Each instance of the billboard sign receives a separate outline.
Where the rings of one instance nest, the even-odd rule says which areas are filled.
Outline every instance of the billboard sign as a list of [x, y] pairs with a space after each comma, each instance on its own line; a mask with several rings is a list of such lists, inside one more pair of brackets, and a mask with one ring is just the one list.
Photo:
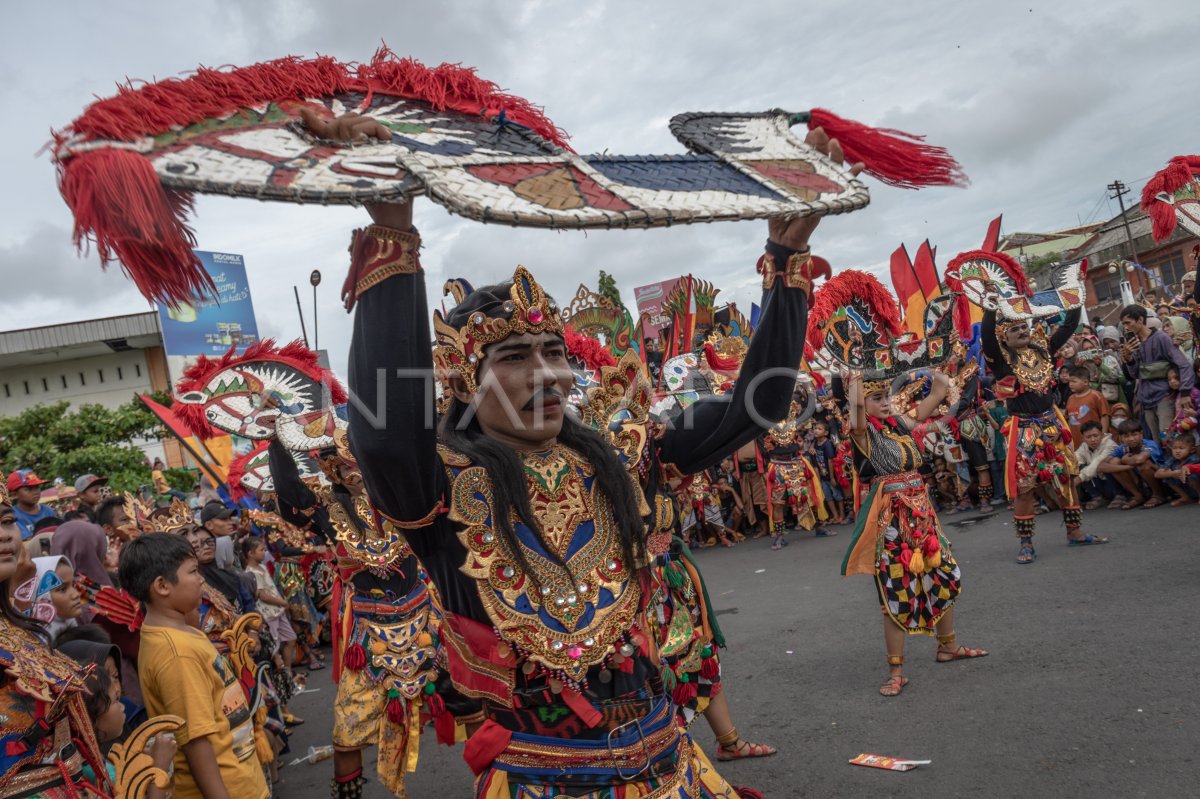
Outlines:
[[645, 338], [658, 338], [663, 327], [671, 321], [662, 311], [663, 303], [679, 279], [678, 277], [635, 288], [634, 296], [637, 309], [643, 320], [643, 328], [642, 333]]
[[218, 290], [215, 295], [195, 299], [174, 309], [159, 305], [158, 310], [164, 345], [168, 357], [194, 358], [201, 355], [222, 356], [235, 344], [240, 352], [258, 340], [258, 331], [242, 255], [202, 251], [195, 252]]

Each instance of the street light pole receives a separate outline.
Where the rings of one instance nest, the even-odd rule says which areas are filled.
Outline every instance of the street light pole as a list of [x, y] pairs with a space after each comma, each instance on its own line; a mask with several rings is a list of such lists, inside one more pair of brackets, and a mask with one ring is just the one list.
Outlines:
[[321, 281], [321, 274], [319, 270], [314, 269], [310, 275], [310, 283], [313, 288], [313, 309], [314, 340], [313, 347], [314, 350], [319, 350], [319, 327], [317, 311], [317, 288]]

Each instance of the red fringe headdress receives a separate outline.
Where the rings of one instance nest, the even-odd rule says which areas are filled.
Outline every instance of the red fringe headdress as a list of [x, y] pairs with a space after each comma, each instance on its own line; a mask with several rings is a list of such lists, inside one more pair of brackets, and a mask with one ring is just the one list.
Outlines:
[[[870, 310], [876, 329], [891, 338], [897, 338], [904, 334], [897, 301], [884, 285], [873, 275], [857, 270], [843, 270], [816, 290], [809, 313], [806, 343], [811, 341], [814, 348], [819, 348], [823, 340], [823, 325], [829, 321], [840, 307], [849, 305], [853, 300], [860, 300]], [[880, 344], [886, 343], [881, 337]]]
[[134, 150], [110, 147], [85, 148], [88, 142], [102, 140], [131, 142], [210, 119], [223, 117], [241, 108], [313, 98], [347, 92], [364, 92], [368, 104], [376, 92], [426, 102], [439, 111], [448, 109], [523, 126], [548, 141], [567, 149], [566, 135], [532, 103], [504, 92], [469, 68], [447, 63], [431, 69], [411, 58], [400, 58], [384, 45], [367, 64], [343, 63], [325, 55], [308, 60], [293, 56], [241, 68], [225, 69], [199, 68], [191, 77], [168, 79], [135, 87], [132, 82], [118, 87], [118, 95], [92, 103], [78, 119], [54, 135], [54, 149], [59, 168], [60, 189], [75, 218], [74, 237], [77, 248], [94, 241], [104, 267], [117, 259], [145, 297], [172, 306], [216, 290], [194, 253], [195, 238], [185, 219], [192, 208], [191, 194], [164, 189], [151, 163]]
[[[297, 339], [279, 348], [272, 339], [265, 339], [249, 346], [241, 356], [233, 346], [223, 357], [214, 359], [202, 356], [184, 372], [176, 387], [176, 394], [180, 395], [190, 391], [201, 391], [215, 373], [223, 370], [258, 362], [282, 364], [297, 370], [312, 379], [328, 386], [332, 403], [337, 406], [348, 401], [348, 394], [331, 370], [320, 367], [318, 355]], [[170, 408], [200, 439], [210, 438], [217, 434], [206, 421], [203, 405], [176, 401]]]
[[1176, 212], [1173, 204], [1160, 201], [1157, 196], [1162, 193], [1170, 196], [1200, 176], [1200, 156], [1189, 155], [1173, 157], [1167, 167], [1155, 174], [1147, 183], [1143, 189], [1141, 203], [1142, 209], [1152, 221], [1152, 236], [1157, 241], [1165, 240], [1173, 233], [1177, 223]]

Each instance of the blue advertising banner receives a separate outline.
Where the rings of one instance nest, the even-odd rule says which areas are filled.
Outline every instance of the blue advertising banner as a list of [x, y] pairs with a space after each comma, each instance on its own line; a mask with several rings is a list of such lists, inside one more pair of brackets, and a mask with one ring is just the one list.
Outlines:
[[236, 343], [239, 353], [258, 340], [258, 331], [242, 255], [201, 251], [195, 252], [216, 286], [217, 295], [197, 299], [174, 310], [160, 305], [158, 310], [166, 355], [188, 358], [199, 356], [222, 356]]

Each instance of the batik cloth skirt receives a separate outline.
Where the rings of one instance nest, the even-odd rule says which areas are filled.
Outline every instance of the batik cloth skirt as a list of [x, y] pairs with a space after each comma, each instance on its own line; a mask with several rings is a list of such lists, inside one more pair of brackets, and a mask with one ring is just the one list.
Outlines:
[[550, 799], [557, 796], [584, 799], [741, 799], [736, 789], [720, 776], [697, 745], [676, 724], [670, 700], [661, 696], [645, 716], [612, 731], [607, 739], [588, 740], [555, 738], [493, 729], [490, 721], [468, 741], [466, 754], [469, 764], [487, 742], [495, 741], [499, 750], [477, 776], [474, 799]]
[[1078, 464], [1072, 445], [1070, 429], [1060, 410], [1056, 408], [1043, 414], [1032, 416], [1012, 414], [1005, 420], [1002, 430], [1006, 444], [1005, 488], [1008, 497], [1012, 498], [1032, 490], [1039, 485], [1044, 485], [1066, 499], [1068, 506], [1075, 504], [1071, 479], [1078, 474]]
[[841, 574], [871, 574], [875, 575], [882, 608], [895, 624], [909, 634], [935, 634], [935, 625], [956, 600], [961, 589], [961, 573], [942, 530], [922, 476], [916, 470], [875, 479], [858, 513], [855, 529], [841, 569]]

